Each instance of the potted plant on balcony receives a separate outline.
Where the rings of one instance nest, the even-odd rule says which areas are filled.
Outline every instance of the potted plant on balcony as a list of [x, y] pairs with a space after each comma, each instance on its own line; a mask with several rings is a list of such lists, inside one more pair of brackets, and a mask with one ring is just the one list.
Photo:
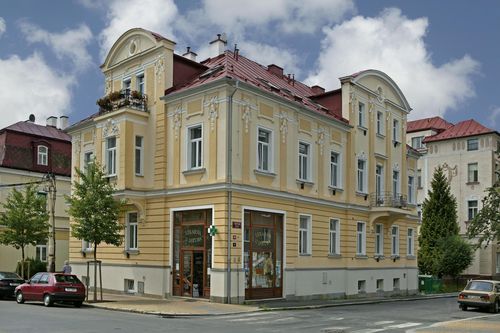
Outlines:
[[101, 111], [105, 111], [105, 112], [113, 110], [112, 109], [112, 104], [110, 99], [109, 96], [104, 96], [96, 101], [96, 103], [100, 108]]

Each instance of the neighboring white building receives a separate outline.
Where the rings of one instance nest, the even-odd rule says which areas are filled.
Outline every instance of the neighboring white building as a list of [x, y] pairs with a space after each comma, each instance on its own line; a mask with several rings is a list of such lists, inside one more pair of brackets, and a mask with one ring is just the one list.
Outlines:
[[[472, 119], [460, 122], [454, 125], [439, 117], [434, 117], [408, 122], [407, 127], [407, 143], [420, 152], [423, 156], [418, 160], [417, 177], [417, 201], [420, 214], [422, 204], [429, 190], [435, 168], [441, 164], [448, 178], [452, 192], [455, 196], [457, 201], [457, 213], [461, 236], [465, 234], [468, 222], [474, 217], [481, 208], [486, 189], [494, 184], [497, 179], [496, 171], [500, 167], [497, 153], [500, 148], [500, 135], [497, 131], [487, 128]], [[495, 275], [500, 276], [500, 247], [496, 245], [490, 245], [489, 247], [476, 251], [474, 263], [465, 271], [463, 275], [474, 276], [491, 277]]]

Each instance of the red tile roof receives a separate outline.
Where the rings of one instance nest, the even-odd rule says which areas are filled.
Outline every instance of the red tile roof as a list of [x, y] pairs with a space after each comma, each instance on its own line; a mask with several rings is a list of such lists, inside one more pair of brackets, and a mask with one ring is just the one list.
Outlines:
[[14, 124], [4, 128], [0, 130], [0, 132], [4, 132], [6, 130], [19, 132], [38, 136], [48, 138], [71, 142], [71, 136], [61, 130], [51, 126], [45, 126], [36, 124], [29, 121], [21, 121]]
[[491, 129], [484, 126], [472, 119], [460, 122], [444, 131], [435, 135], [427, 137], [422, 142], [426, 143], [444, 140], [460, 138], [492, 133], [499, 133]]
[[436, 116], [437, 117], [426, 118], [413, 121], [409, 121], [407, 124], [407, 128], [406, 132], [408, 133], [426, 130], [434, 130], [438, 132], [442, 132], [442, 131], [450, 128], [454, 125], [440, 117]]
[[165, 92], [166, 95], [176, 92], [183, 91], [225, 78], [229, 78], [236, 79], [293, 102], [298, 103], [303, 107], [336, 120], [348, 123], [346, 119], [342, 118], [341, 109], [341, 99], [338, 107], [329, 109], [312, 100], [311, 97], [316, 95], [312, 88], [286, 75], [278, 75], [268, 70], [268, 68], [257, 63], [241, 55], [237, 55], [230, 51], [226, 51], [217, 57], [208, 59], [201, 63], [209, 69], [193, 79], [181, 86], [173, 87]]

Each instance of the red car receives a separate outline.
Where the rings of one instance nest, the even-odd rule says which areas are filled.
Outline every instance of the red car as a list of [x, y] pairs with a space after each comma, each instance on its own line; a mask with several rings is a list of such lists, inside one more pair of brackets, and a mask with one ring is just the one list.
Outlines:
[[41, 272], [34, 275], [28, 282], [16, 287], [15, 294], [17, 303], [21, 304], [27, 301], [43, 301], [44, 305], [48, 307], [52, 305], [56, 302], [72, 303], [76, 307], [80, 307], [85, 299], [85, 288], [83, 284], [75, 275], [59, 273], [53, 273]]

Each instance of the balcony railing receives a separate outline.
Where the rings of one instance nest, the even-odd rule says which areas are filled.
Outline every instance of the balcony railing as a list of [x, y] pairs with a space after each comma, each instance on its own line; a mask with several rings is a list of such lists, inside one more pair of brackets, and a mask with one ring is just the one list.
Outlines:
[[391, 192], [382, 192], [378, 193], [374, 193], [370, 194], [370, 207], [384, 207], [403, 208], [407, 208], [407, 196], [403, 194]]
[[99, 113], [103, 114], [112, 111], [119, 109], [123, 107], [127, 107], [141, 111], [147, 111], [147, 95], [137, 91], [133, 91], [126, 89], [110, 93], [99, 100], [95, 103], [99, 106]]

